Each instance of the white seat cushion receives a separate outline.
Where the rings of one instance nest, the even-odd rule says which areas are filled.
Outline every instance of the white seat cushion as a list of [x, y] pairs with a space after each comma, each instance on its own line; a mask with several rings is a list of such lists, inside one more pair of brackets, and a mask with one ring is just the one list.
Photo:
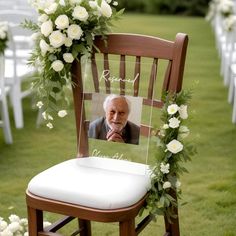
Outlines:
[[85, 158], [78, 158], [66, 161], [50, 168], [35, 176], [30, 182], [27, 189], [32, 193], [39, 196], [47, 198], [75, 204], [100, 209], [114, 209], [131, 206], [140, 200], [147, 192], [150, 188], [151, 172], [147, 165], [121, 160], [107, 158], [93, 157], [89, 157]]

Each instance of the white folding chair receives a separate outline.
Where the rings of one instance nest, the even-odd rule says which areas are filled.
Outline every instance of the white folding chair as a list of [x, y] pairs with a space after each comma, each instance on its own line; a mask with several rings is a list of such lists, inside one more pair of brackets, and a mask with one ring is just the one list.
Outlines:
[[6, 97], [10, 90], [10, 88], [9, 86], [5, 86], [4, 81], [4, 67], [5, 69], [4, 62], [4, 57], [0, 55], [0, 119], [0, 127], [4, 128], [3, 129], [5, 139], [6, 143], [10, 144], [13, 142], [10, 124], [8, 109], [7, 99]]
[[229, 86], [230, 82], [231, 66], [231, 65], [235, 63], [236, 57], [235, 45], [236, 39], [235, 34], [235, 30], [230, 30], [232, 31], [226, 32], [225, 50], [222, 52], [221, 65], [221, 70], [224, 81], [224, 85], [227, 86]]
[[219, 12], [216, 12], [216, 15], [214, 21], [214, 28], [216, 44], [216, 48], [217, 48], [220, 59], [222, 56], [222, 51], [223, 51], [225, 47], [225, 43], [226, 39], [224, 30], [223, 29], [223, 21], [222, 17]]
[[236, 91], [235, 93], [236, 89], [236, 78], [234, 78], [233, 81], [234, 90], [233, 99], [233, 106], [232, 119], [232, 123], [236, 124]]
[[19, 10], [2, 10], [0, 13], [0, 20], [8, 21], [10, 32], [10, 38], [8, 48], [5, 52], [5, 59], [6, 61], [5, 66], [5, 70], [6, 84], [12, 87], [10, 96], [13, 108], [14, 116], [15, 120], [15, 124], [17, 128], [21, 128], [24, 126], [23, 121], [23, 116], [22, 99], [31, 94], [32, 92], [30, 88], [22, 90], [22, 82], [27, 78], [33, 73], [33, 69], [27, 65], [27, 60], [30, 56], [32, 46], [31, 31], [24, 29], [19, 24], [25, 20], [23, 19], [31, 19], [36, 16], [32, 12]]

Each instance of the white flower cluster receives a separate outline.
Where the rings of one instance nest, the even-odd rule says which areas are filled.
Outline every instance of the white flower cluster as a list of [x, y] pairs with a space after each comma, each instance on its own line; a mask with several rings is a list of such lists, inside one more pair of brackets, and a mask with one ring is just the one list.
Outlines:
[[234, 4], [235, 4], [233, 0], [211, 0], [209, 3], [209, 8], [206, 16], [206, 20], [209, 21], [214, 21], [216, 16], [221, 16], [225, 18], [226, 16], [226, 18], [233, 14], [234, 14]]
[[64, 88], [71, 86], [71, 77], [70, 72], [73, 61], [91, 53], [93, 42], [95, 35], [106, 35], [110, 30], [112, 20], [117, 18], [123, 11], [117, 12], [115, 9], [119, 2], [113, 0], [30, 0], [31, 5], [36, 9], [39, 14], [37, 23], [25, 21], [25, 27], [36, 32], [32, 34], [32, 38], [35, 42], [35, 48], [29, 61], [34, 66], [38, 68], [39, 74], [39, 80], [35, 82], [33, 86], [37, 91], [40, 98], [37, 105], [40, 109], [43, 105], [44, 110], [43, 114], [43, 118], [48, 121], [47, 127], [54, 128], [51, 122], [53, 119], [52, 114], [56, 109], [59, 117], [63, 117], [68, 113], [62, 107], [68, 106], [68, 100], [64, 92]]
[[[93, 21], [95, 16], [98, 20], [101, 17], [110, 18], [112, 15], [112, 7], [108, 4], [112, 1], [106, 0], [102, 0], [100, 6], [97, 0], [92, 1], [78, 0], [67, 0], [59, 2], [55, 0], [48, 0], [44, 1], [40, 0], [36, 0], [30, 3], [37, 9], [40, 15], [38, 18], [38, 25], [40, 28], [40, 32], [33, 34], [32, 38], [39, 41], [39, 46], [43, 57], [49, 54], [55, 55], [62, 50], [62, 57], [52, 57], [51, 68], [57, 72], [62, 71], [66, 63], [72, 63], [77, 55], [73, 55], [73, 52], [71, 51], [71, 47], [75, 42], [82, 41], [86, 41], [86, 29], [89, 25], [89, 23]], [[69, 10], [64, 12], [62, 10], [64, 8]], [[113, 4], [117, 5], [117, 2], [113, 2]]]
[[0, 236], [28, 236], [28, 220], [25, 218], [20, 219], [20, 217], [16, 215], [10, 215], [9, 219], [9, 223], [2, 218], [0, 216]]
[[3, 40], [7, 38], [8, 28], [8, 23], [6, 22], [0, 22], [0, 40]]
[[235, 28], [236, 24], [236, 15], [230, 15], [226, 18], [225, 18], [223, 22], [224, 28], [226, 31], [231, 31]]
[[[48, 121], [49, 122], [45, 125], [50, 129], [54, 128], [53, 127], [53, 125], [50, 121], [54, 120], [53, 119], [53, 117], [51, 115], [44, 111], [43, 113], [42, 111], [42, 116], [44, 120]], [[59, 110], [57, 114], [58, 116], [58, 117], [62, 118], [64, 117], [68, 115], [66, 114], [68, 114], [66, 110], [61, 110], [60, 111]], [[40, 110], [44, 105], [42, 101], [38, 101], [36, 105]]]
[[[170, 119], [168, 120], [168, 124], [164, 124], [161, 129], [159, 133], [161, 136], [165, 136], [166, 130], [172, 128], [170, 129], [174, 129], [178, 128], [179, 134], [178, 138], [184, 138], [188, 136], [189, 132], [189, 130], [187, 126], [180, 125], [181, 121], [188, 118], [187, 105], [183, 105], [185, 104], [179, 106], [176, 104], [172, 104], [167, 107], [167, 111], [170, 116]], [[175, 139], [171, 140], [166, 146], [167, 150], [174, 154], [175, 154], [183, 150], [183, 146], [181, 142]], [[177, 112], [178, 114], [178, 116], [174, 116]]]
[[[169, 119], [168, 118], [168, 123], [164, 124], [160, 130], [159, 135], [164, 138], [168, 129], [178, 129], [178, 138], [184, 138], [188, 136], [189, 132], [189, 130], [187, 126], [180, 125], [182, 120], [184, 120], [188, 118], [187, 105], [183, 104], [179, 106], [176, 104], [172, 104], [167, 107], [167, 112]], [[182, 143], [176, 139], [172, 139], [169, 143], [166, 144], [166, 152], [168, 151], [172, 153], [172, 154], [176, 154], [182, 151], [184, 147]], [[168, 174], [170, 171], [170, 164], [161, 162], [160, 167], [160, 172], [163, 174]], [[163, 184], [163, 189], [167, 189], [171, 187], [171, 182], [166, 180]], [[176, 178], [175, 183], [175, 188], [179, 188], [181, 183]], [[162, 144], [159, 139], [159, 144], [164, 145]]]
[[[6, 221], [1, 217], [0, 218], [0, 236], [29, 236], [28, 229], [28, 220], [25, 218], [21, 218], [18, 216], [14, 214], [13, 214], [9, 216], [9, 223]], [[47, 221], [44, 221], [43, 223], [43, 227], [47, 227], [47, 226], [51, 225], [51, 223]]]
[[220, 0], [218, 3], [217, 9], [219, 13], [220, 12], [223, 16], [230, 16], [228, 15], [233, 14], [234, 10], [234, 5], [235, 5], [234, 1], [230, 0]]
[[0, 22], [0, 54], [3, 53], [7, 46], [8, 34], [8, 23], [6, 22]]

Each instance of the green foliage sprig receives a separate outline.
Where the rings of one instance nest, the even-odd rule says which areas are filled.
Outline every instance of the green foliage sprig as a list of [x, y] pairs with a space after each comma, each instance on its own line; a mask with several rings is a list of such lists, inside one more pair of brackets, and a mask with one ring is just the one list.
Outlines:
[[183, 91], [177, 94], [167, 94], [163, 96], [164, 105], [162, 111], [161, 119], [163, 124], [156, 133], [158, 150], [156, 156], [156, 164], [153, 168], [152, 173], [151, 189], [147, 201], [147, 207], [151, 214], [155, 217], [158, 215], [165, 215], [171, 223], [171, 218], [176, 217], [175, 210], [178, 205], [178, 201], [176, 199], [180, 198], [181, 191], [180, 186], [181, 184], [179, 180], [180, 175], [188, 171], [183, 165], [184, 162], [191, 160], [191, 158], [196, 152], [196, 148], [191, 144], [184, 141], [190, 132], [187, 126], [183, 125], [184, 121], [188, 118], [188, 112], [187, 110], [189, 101], [192, 93]]

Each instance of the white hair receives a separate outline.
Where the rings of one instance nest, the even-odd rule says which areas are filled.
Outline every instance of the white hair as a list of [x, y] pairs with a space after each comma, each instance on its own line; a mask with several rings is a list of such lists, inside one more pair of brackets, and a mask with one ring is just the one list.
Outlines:
[[105, 112], [106, 112], [108, 104], [113, 100], [119, 98], [124, 98], [128, 106], [128, 112], [130, 113], [131, 108], [131, 104], [130, 100], [126, 97], [121, 95], [112, 94], [108, 96], [107, 96], [104, 101], [103, 104], [103, 108]]

